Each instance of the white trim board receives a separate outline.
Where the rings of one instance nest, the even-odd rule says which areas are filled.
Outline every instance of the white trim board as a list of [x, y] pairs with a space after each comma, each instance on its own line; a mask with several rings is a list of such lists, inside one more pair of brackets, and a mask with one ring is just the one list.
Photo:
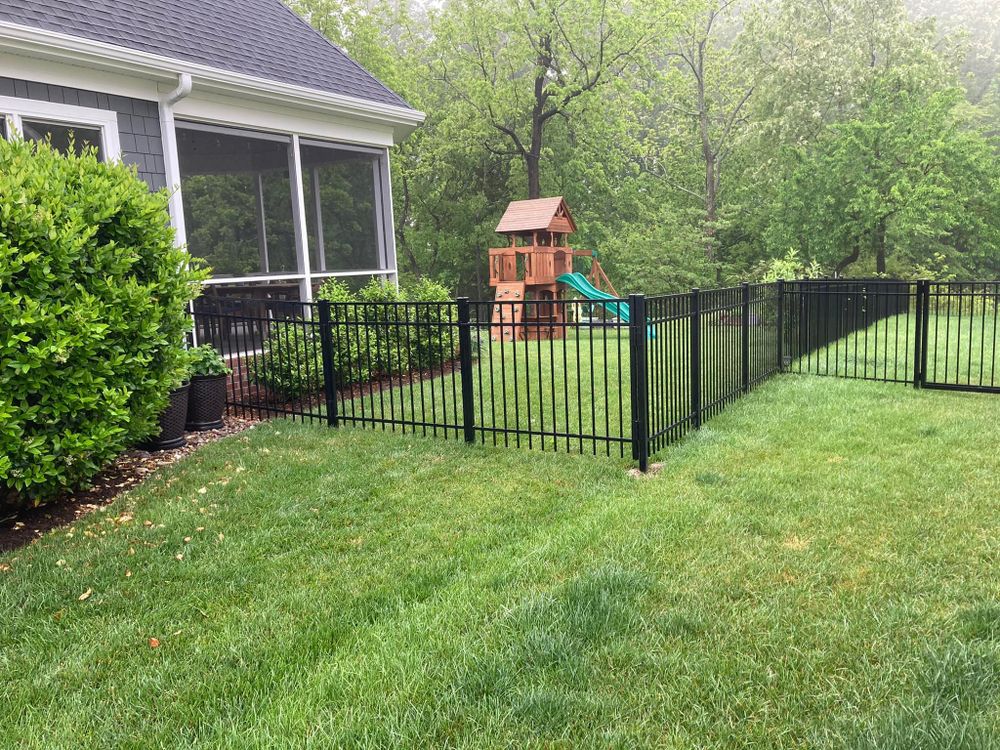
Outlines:
[[106, 160], [121, 159], [121, 153], [116, 111], [84, 107], [16, 97], [0, 96], [0, 114], [9, 115], [15, 130], [22, 131], [21, 118], [34, 119], [66, 125], [81, 125], [99, 128], [102, 135], [102, 152]]
[[221, 95], [208, 96], [205, 91], [196, 89], [192, 94], [174, 104], [174, 116], [180, 120], [224, 127], [233, 127], [287, 135], [294, 134], [313, 139], [384, 148], [394, 145], [393, 129], [388, 126], [363, 122], [334, 114], [321, 114], [306, 110], [289, 110], [268, 102], [252, 103]]
[[2, 31], [0, 31], [0, 75], [10, 78], [97, 92], [155, 102], [160, 94], [157, 81], [102, 71], [92, 68], [66, 62], [59, 62], [28, 55], [19, 51], [5, 51]]

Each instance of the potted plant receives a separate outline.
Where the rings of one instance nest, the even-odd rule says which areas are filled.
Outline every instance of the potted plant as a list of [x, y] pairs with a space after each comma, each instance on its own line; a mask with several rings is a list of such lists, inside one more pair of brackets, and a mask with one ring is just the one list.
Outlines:
[[187, 407], [186, 430], [197, 431], [218, 429], [223, 426], [223, 414], [226, 408], [227, 396], [226, 378], [231, 374], [231, 370], [216, 349], [210, 345], [202, 345], [191, 349], [189, 353], [190, 393]]
[[182, 359], [175, 380], [178, 384], [170, 391], [167, 406], [159, 418], [159, 433], [138, 446], [146, 451], [158, 451], [174, 449], [185, 445], [186, 441], [184, 433], [188, 407], [190, 384], [188, 380], [188, 357], [186, 352], [181, 352], [185, 355]]

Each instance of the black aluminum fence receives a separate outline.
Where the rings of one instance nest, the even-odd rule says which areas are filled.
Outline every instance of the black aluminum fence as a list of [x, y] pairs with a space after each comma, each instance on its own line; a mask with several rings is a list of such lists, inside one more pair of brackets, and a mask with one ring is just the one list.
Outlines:
[[943, 283], [853, 280], [780, 282], [611, 301], [450, 302], [352, 303], [199, 299], [194, 309], [194, 331], [199, 343], [212, 343], [231, 364], [229, 406], [237, 415], [296, 419], [429, 435], [475, 443], [633, 458], [643, 470], [652, 456], [781, 371], [911, 383], [919, 386], [1000, 392], [996, 340], [1000, 283], [990, 282]]
[[[647, 328], [645, 335], [637, 331], [638, 360], [646, 362], [645, 381], [637, 383], [636, 391], [645, 391], [647, 410], [639, 421], [649, 430], [645, 442], [649, 454], [657, 452], [720, 412], [729, 404], [781, 370], [780, 339], [777, 333], [782, 326], [778, 284], [744, 284], [736, 287], [652, 297], [642, 300]], [[642, 463], [643, 455], [634, 458]]]
[[[231, 362], [230, 407], [238, 414], [260, 417], [283, 415], [306, 420], [398, 430], [486, 444], [623, 456], [632, 451], [629, 326], [616, 317], [598, 315], [588, 304], [559, 300], [541, 303], [475, 302], [462, 299], [452, 302], [384, 303], [255, 303], [243, 310], [200, 299], [194, 309], [196, 339], [214, 346]], [[495, 325], [491, 319], [502, 308], [509, 323]], [[509, 314], [521, 304], [527, 304], [522, 316]]]
[[1000, 281], [988, 282], [921, 282], [920, 298], [922, 306], [921, 368], [918, 375], [922, 387], [944, 389], [1000, 393], [1000, 351], [997, 347], [998, 339], [998, 311], [1000, 307]]
[[1000, 393], [1000, 351], [997, 347], [1000, 282], [949, 282], [868, 280], [852, 281], [800, 281], [783, 284], [786, 366], [789, 371], [888, 382], [911, 383], [917, 387]]
[[912, 382], [915, 344], [917, 283], [889, 280], [807, 280], [784, 283], [786, 352], [789, 369], [794, 372], [896, 382]]

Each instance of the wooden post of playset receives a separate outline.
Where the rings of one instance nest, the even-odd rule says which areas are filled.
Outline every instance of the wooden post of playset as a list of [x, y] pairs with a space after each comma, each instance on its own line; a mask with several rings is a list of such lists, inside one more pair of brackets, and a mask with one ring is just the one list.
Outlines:
[[489, 249], [490, 285], [496, 288], [490, 337], [495, 341], [561, 338], [564, 334], [564, 305], [553, 304], [559, 297], [559, 285], [556, 280], [561, 274], [571, 273], [574, 253], [567, 243], [568, 237], [576, 228], [565, 201], [560, 197], [515, 201], [510, 204], [495, 231], [510, 238], [508, 247]]

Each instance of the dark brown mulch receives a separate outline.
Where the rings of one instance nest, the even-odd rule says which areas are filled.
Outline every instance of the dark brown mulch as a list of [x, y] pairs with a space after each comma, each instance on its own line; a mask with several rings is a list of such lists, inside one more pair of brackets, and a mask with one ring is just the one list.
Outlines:
[[[416, 384], [424, 381], [459, 373], [460, 360], [449, 360], [431, 369], [416, 370], [406, 373], [389, 376], [382, 375], [369, 382], [344, 385], [337, 390], [338, 404], [364, 397], [377, 395], [381, 392]], [[290, 412], [294, 411], [312, 413], [318, 417], [325, 406], [325, 397], [321, 394], [306, 395], [293, 399], [286, 399], [264, 388], [260, 388], [245, 395], [239, 405], [232, 408], [240, 414], [253, 412], [259, 408], [264, 418], [270, 413]]]
[[136, 450], [127, 451], [94, 479], [89, 487], [60, 497], [41, 507], [24, 509], [13, 514], [0, 517], [0, 553], [10, 551], [30, 543], [51, 529], [71, 523], [83, 516], [109, 504], [122, 494], [137, 485], [160, 468], [174, 463], [204, 445], [245, 430], [254, 425], [256, 421], [227, 416], [225, 428], [217, 430], [187, 433], [187, 445], [174, 450], [154, 452]]

